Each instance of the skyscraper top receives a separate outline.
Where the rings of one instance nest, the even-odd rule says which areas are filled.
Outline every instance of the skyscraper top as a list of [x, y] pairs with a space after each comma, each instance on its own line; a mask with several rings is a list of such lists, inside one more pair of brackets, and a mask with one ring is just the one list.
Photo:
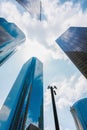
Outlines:
[[63, 50], [68, 56], [77, 67], [87, 79], [87, 27], [70, 27], [67, 31], [62, 34], [56, 41], [57, 43]]

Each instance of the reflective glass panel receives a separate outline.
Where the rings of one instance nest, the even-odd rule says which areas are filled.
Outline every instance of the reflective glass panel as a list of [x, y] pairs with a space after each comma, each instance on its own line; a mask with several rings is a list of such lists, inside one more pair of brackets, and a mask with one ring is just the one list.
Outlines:
[[87, 27], [70, 27], [67, 31], [62, 34], [56, 41], [57, 43], [63, 50], [68, 56], [77, 67], [87, 79], [87, 64], [84, 62], [87, 61]]
[[23, 32], [13, 23], [11, 23], [7, 22], [4, 18], [0, 18], [0, 64], [1, 66], [3, 62], [7, 60], [8, 57], [12, 55], [10, 54], [14, 54], [12, 53], [15, 52], [16, 49], [18, 45], [19, 45], [25, 41], [25, 36]]
[[7, 41], [14, 39], [13, 38], [7, 31], [6, 33], [6, 30], [2, 27], [0, 25], [0, 45]]
[[3, 130], [24, 130], [29, 127], [33, 125], [41, 130], [43, 130], [43, 66], [41, 62], [37, 59], [35, 58], [31, 58], [30, 60], [25, 63], [20, 72], [6, 100], [0, 111], [0, 129]]
[[32, 18], [35, 18], [41, 21], [46, 20], [47, 20], [46, 16], [44, 12], [43, 6], [43, 2], [40, 0], [15, 0], [17, 1], [29, 12]]
[[83, 98], [85, 99], [82, 99], [73, 104], [72, 108], [71, 106], [71, 111], [75, 122], [76, 124], [77, 130], [86, 130], [87, 128], [87, 113], [86, 115], [87, 111], [87, 105], [86, 107], [87, 102], [87, 98]]

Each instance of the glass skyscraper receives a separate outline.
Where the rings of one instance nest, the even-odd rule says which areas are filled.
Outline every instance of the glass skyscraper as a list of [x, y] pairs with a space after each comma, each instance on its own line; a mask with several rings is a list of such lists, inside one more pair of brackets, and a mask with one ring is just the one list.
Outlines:
[[56, 41], [57, 43], [63, 50], [68, 56], [76, 66], [87, 79], [87, 27], [70, 27], [67, 31], [62, 34]]
[[34, 57], [32, 58], [24, 64], [13, 86], [7, 97], [5, 102], [0, 111], [0, 130], [25, 130], [29, 128], [32, 128], [32, 126], [41, 130], [43, 130], [43, 67], [42, 63], [36, 58]]
[[31, 15], [31, 16], [36, 18], [40, 20], [40, 0], [15, 0], [18, 1], [26, 10], [27, 8], [27, 10]]
[[47, 19], [45, 13], [44, 14], [43, 4], [41, 0], [15, 0], [17, 1], [29, 12], [32, 18], [35, 18], [41, 21], [46, 20]]
[[16, 50], [17, 46], [20, 45], [24, 40], [25, 42], [25, 36], [23, 32], [13, 23], [11, 23], [7, 22], [4, 18], [0, 18], [0, 65], [4, 62], [5, 62], [8, 57], [12, 55], [10, 54], [13, 54]]
[[73, 116], [77, 129], [78, 130], [87, 130], [87, 98], [83, 98], [85, 99], [82, 99], [76, 102], [71, 108], [71, 112]]

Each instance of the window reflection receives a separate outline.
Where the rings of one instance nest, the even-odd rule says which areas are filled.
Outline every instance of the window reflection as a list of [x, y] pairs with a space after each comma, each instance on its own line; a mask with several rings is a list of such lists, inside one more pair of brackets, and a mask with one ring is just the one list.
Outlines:
[[72, 105], [74, 106], [71, 107], [71, 111], [76, 125], [77, 129], [78, 130], [86, 130], [87, 128], [87, 114], [86, 116], [87, 110], [87, 105], [86, 107], [87, 102], [87, 98], [83, 98], [85, 99], [81, 99]]
[[41, 0], [15, 0], [17, 1], [29, 12], [32, 18], [35, 18], [41, 21], [46, 20], [47, 20], [47, 18], [44, 12], [43, 5], [43, 4]]
[[0, 28], [0, 44], [1, 46], [4, 42], [9, 41], [14, 39], [14, 37], [13, 37], [7, 32], [6, 31], [1, 25]]
[[67, 31], [60, 36], [56, 41], [58, 44], [68, 56], [77, 67], [82, 73], [87, 79], [87, 73], [85, 73], [87, 70], [87, 64], [85, 64], [85, 61], [87, 61], [87, 28], [85, 27], [70, 27]]
[[0, 18], [0, 66], [5, 60], [6, 62], [6, 60], [10, 55], [11, 57], [11, 53], [12, 55], [14, 51], [15, 52], [16, 49], [18, 45], [19, 45], [25, 40], [25, 36], [23, 32], [13, 23], [8, 23], [4, 18]]
[[[28, 62], [25, 63], [20, 72], [9, 94], [4, 104], [1, 109], [0, 114], [0, 129], [5, 130], [24, 130], [31, 124], [36, 126], [41, 130], [43, 130], [43, 68], [42, 64], [39, 60], [35, 58], [31, 58]], [[4, 111], [7, 110], [7, 112]], [[6, 120], [3, 120], [4, 119]]]

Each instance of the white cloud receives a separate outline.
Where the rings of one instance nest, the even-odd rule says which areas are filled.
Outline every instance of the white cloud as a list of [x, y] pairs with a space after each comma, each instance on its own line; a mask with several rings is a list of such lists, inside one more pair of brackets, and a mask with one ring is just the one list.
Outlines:
[[47, 89], [44, 94], [44, 98], [45, 96], [44, 101], [45, 105], [44, 103], [45, 112], [47, 110], [47, 106], [48, 108], [51, 103], [51, 99], [50, 90]]
[[74, 76], [73, 76], [68, 79], [64, 79], [62, 82], [62, 80], [58, 82], [52, 83], [56, 85], [56, 86], [60, 86], [59, 87], [56, 91], [57, 91], [57, 94], [56, 99], [57, 105], [59, 108], [63, 108], [68, 106], [72, 106], [71, 105], [82, 97], [84, 97], [84, 95], [87, 96], [86, 92], [87, 94], [87, 86], [86, 88], [87, 80], [82, 76], [78, 77]]
[[63, 108], [67, 106], [71, 106], [72, 103], [68, 100], [65, 98], [60, 98], [58, 102], [57, 101], [57, 105], [59, 108]]

